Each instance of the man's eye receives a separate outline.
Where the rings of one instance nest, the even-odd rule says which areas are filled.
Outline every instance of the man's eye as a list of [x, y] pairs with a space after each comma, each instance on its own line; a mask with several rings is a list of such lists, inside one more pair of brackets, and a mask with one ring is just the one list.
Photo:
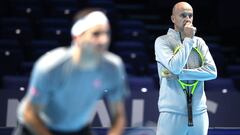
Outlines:
[[100, 32], [93, 32], [93, 35], [97, 37], [98, 36], [102, 33]]
[[192, 18], [193, 14], [190, 14], [184, 13], [180, 15], [183, 19], [184, 18], [188, 16], [190, 18]]
[[93, 31], [93, 36], [96, 36], [97, 37], [101, 35], [102, 34], [110, 35], [112, 33], [109, 31], [104, 32], [98, 31], [94, 32]]
[[186, 17], [186, 14], [181, 14], [181, 17], [184, 18]]

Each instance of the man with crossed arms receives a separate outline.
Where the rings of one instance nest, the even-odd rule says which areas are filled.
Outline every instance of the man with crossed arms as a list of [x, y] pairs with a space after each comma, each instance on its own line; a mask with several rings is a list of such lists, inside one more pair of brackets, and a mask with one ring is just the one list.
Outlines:
[[[174, 25], [174, 29], [169, 29], [166, 35], [161, 36], [156, 39], [155, 44], [155, 51], [156, 59], [158, 66], [158, 70], [160, 81], [160, 88], [158, 105], [160, 113], [157, 129], [157, 135], [207, 135], [208, 128], [209, 124], [208, 113], [207, 115], [206, 96], [204, 90], [204, 81], [215, 79], [217, 76], [217, 70], [214, 62], [207, 45], [202, 38], [195, 36], [196, 29], [193, 25], [193, 10], [190, 4], [183, 2], [179, 2], [173, 6], [171, 19]], [[186, 96], [177, 79], [184, 81], [189, 81], [198, 80], [199, 82], [196, 88], [192, 98], [193, 126], [188, 126], [188, 114], [187, 109]], [[198, 68], [192, 69], [187, 69], [186, 66], [195, 60], [188, 56], [193, 49], [194, 46], [200, 51], [203, 56], [204, 61], [204, 65]], [[175, 54], [174, 50], [180, 45], [179, 49]]]

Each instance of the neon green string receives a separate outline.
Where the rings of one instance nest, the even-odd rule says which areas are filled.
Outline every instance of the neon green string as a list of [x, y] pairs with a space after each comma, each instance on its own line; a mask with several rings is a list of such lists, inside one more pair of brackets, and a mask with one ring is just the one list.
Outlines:
[[202, 64], [201, 66], [203, 66], [204, 60], [204, 58], [201, 52], [195, 47], [194, 46], [195, 51], [199, 54], [200, 58], [201, 58]]

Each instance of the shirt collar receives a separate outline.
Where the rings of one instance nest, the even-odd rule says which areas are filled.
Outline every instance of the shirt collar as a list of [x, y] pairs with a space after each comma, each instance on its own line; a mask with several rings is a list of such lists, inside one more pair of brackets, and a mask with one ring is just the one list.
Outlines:
[[175, 39], [180, 41], [181, 43], [180, 34], [180, 33], [171, 28], [169, 28], [167, 34], [168, 35], [174, 38]]

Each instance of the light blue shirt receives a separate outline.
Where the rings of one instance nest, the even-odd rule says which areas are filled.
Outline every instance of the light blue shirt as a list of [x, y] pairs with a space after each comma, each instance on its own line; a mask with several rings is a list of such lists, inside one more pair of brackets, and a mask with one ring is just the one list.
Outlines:
[[[125, 78], [126, 78], [124, 69], [122, 61], [119, 57], [109, 52], [106, 52], [97, 68], [89, 70], [84, 70], [80, 69], [77, 65], [72, 63], [72, 61], [70, 53], [70, 49], [63, 48], [59, 48], [54, 50], [47, 53], [39, 59], [36, 63], [32, 72], [31, 79], [28, 92], [25, 98], [29, 98], [32, 103], [44, 107], [40, 110], [39, 115], [40, 117], [47, 126], [52, 129], [63, 131], [73, 131], [78, 130], [85, 126], [89, 123], [93, 111], [97, 102], [101, 97], [106, 96], [108, 101], [112, 103], [122, 101], [124, 97], [127, 93], [128, 89]], [[20, 105], [19, 110], [19, 119], [23, 122], [25, 121], [21, 119], [22, 111], [21, 111], [24, 105]]]
[[[156, 59], [158, 66], [158, 72], [160, 80], [160, 88], [158, 104], [159, 110], [161, 112], [172, 112], [180, 114], [187, 115], [187, 107], [186, 96], [177, 80], [178, 79], [191, 81], [195, 80], [199, 80], [199, 83], [193, 95], [193, 99], [192, 103], [193, 109], [193, 114], [198, 114], [206, 112], [207, 108], [206, 103], [206, 96], [204, 90], [204, 81], [215, 79], [217, 76], [217, 70], [215, 64], [211, 55], [209, 51], [208, 47], [202, 38], [194, 36], [192, 39], [187, 37], [181, 42], [179, 33], [172, 29], [169, 29], [167, 34], [162, 36], [158, 37], [155, 42], [155, 51]], [[198, 68], [192, 69], [186, 69], [186, 64], [192, 61], [192, 59], [188, 57], [193, 47], [196, 47], [200, 51], [204, 58], [204, 65]], [[163, 77], [161, 72], [167, 70], [173, 75], [177, 76], [178, 78]], [[178, 52], [174, 54], [174, 50], [180, 45], [180, 48]]]

